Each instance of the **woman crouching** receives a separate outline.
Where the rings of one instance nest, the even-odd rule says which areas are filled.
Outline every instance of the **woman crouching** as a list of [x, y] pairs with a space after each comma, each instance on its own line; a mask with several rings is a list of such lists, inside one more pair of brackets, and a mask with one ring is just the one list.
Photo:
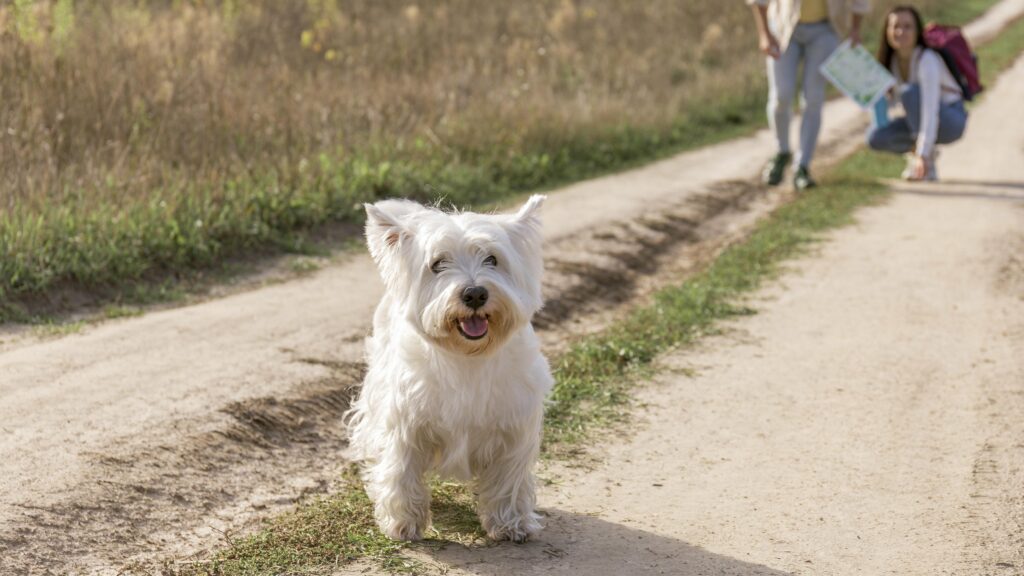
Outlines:
[[908, 180], [936, 180], [936, 145], [955, 142], [963, 135], [967, 120], [962, 90], [939, 54], [925, 45], [920, 14], [912, 6], [896, 6], [886, 15], [884, 32], [877, 58], [898, 79], [890, 100], [900, 100], [906, 116], [893, 119], [887, 124], [872, 129], [868, 136], [868, 144], [874, 150], [908, 154], [908, 164], [901, 177]]

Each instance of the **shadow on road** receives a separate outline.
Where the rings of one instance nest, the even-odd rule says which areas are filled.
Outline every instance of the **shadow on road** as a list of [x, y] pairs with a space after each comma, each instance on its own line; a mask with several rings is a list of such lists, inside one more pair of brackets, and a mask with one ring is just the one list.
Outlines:
[[433, 559], [454, 569], [481, 576], [525, 575], [529, 574], [603, 576], [690, 575], [783, 576], [789, 573], [714, 553], [684, 542], [588, 516], [550, 508], [544, 531], [537, 540], [521, 545], [502, 543], [497, 545], [465, 546], [453, 543], [428, 552]]
[[898, 180], [891, 180], [887, 182], [893, 191], [899, 193], [926, 196], [960, 198], [976, 198], [1015, 202], [1024, 202], [1024, 182], [997, 181], [944, 180], [937, 182], [927, 182], [915, 183]]

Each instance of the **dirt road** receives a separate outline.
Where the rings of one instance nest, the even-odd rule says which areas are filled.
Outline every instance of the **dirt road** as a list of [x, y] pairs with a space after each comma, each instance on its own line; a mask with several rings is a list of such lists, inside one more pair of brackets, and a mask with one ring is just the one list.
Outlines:
[[[821, 257], [766, 297], [766, 313], [736, 327], [734, 338], [707, 345], [709, 351], [667, 361], [700, 368], [700, 377], [651, 388], [649, 424], [631, 443], [608, 447], [608, 466], [592, 474], [552, 470], [566, 486], [541, 497], [553, 519], [543, 539], [526, 547], [443, 551], [437, 560], [459, 566], [474, 562], [471, 573], [653, 573], [652, 562], [674, 574], [689, 566], [715, 567], [729, 573], [829, 572], [807, 568], [806, 560], [835, 568], [869, 556], [879, 563], [845, 573], [868, 573], [891, 557], [919, 566], [952, 555], [967, 563], [1003, 545], [995, 529], [1020, 539], [1019, 516], [1003, 514], [1003, 488], [1013, 479], [1013, 434], [1020, 438], [1021, 396], [1021, 263], [1011, 258], [1022, 227], [1019, 201], [988, 198], [1021, 195], [1020, 140], [997, 155], [969, 141], [942, 157], [945, 175], [976, 182], [977, 173], [954, 174], [958, 156], [994, 163], [984, 179], [1009, 182], [1006, 186], [933, 188], [899, 196], [890, 206], [866, 213], [861, 227], [841, 232]], [[313, 491], [323, 491], [337, 475], [343, 441], [337, 420], [362, 372], [361, 347], [381, 287], [367, 257], [360, 255], [311, 277], [210, 302], [101, 325], [58, 339], [0, 337], [0, 573], [110, 574], [129, 563], [196, 551]], [[546, 207], [548, 308], [537, 324], [549, 346], [556, 349], [569, 335], [597, 328], [626, 304], [702, 263], [785, 197], [749, 184], [770, 147], [766, 132], [555, 192]], [[825, 153], [835, 158], [859, 142], [861, 116], [846, 102], [835, 102], [826, 115]], [[1020, 66], [1005, 87], [995, 90], [973, 120], [972, 135], [992, 140], [979, 126], [983, 111], [995, 109], [994, 133], [1010, 138], [1006, 117], [1020, 118]], [[924, 544], [958, 542], [957, 535], [975, 540], [933, 555]], [[1024, 560], [994, 554], [1001, 561], [1024, 571]], [[900, 509], [915, 498], [934, 505]], [[827, 323], [828, 313], [859, 312]], [[974, 477], [959, 474], [970, 460]]]

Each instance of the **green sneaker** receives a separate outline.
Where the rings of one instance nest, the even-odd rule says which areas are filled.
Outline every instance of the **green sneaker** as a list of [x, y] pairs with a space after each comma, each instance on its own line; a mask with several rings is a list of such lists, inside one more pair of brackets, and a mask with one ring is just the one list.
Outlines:
[[788, 152], [778, 152], [767, 164], [764, 168], [762, 174], [763, 182], [769, 186], [776, 186], [782, 182], [786, 169], [792, 160], [792, 154]]
[[803, 166], [799, 166], [796, 171], [794, 178], [794, 185], [795, 189], [800, 191], [815, 187], [817, 184], [811, 177], [807, 168]]

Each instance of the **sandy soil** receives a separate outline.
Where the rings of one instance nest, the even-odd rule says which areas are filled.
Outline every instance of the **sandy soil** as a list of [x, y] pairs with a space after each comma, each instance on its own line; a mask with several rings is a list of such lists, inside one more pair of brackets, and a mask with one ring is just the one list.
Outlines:
[[[955, 184], [910, 189], [885, 207], [865, 211], [858, 227], [840, 231], [819, 257], [799, 264], [800, 271], [759, 296], [765, 313], [735, 325], [729, 335], [665, 363], [698, 370], [697, 378], [667, 377], [645, 392], [645, 423], [629, 441], [603, 447], [605, 464], [591, 472], [554, 468], [546, 472], [558, 482], [541, 496], [551, 524], [538, 543], [482, 549], [447, 548], [428, 560], [455, 573], [866, 573], [1024, 573], [1020, 496], [1024, 365], [1023, 150], [1020, 107], [1024, 69], [1020, 64], [975, 113], [969, 139], [945, 152], [940, 168]], [[368, 258], [361, 255], [304, 279], [193, 306], [105, 324], [58, 340], [7, 336], [0, 358], [0, 574], [111, 574], [128, 565], [197, 552], [311, 492], [327, 490], [341, 465], [339, 417], [362, 373], [361, 344], [381, 288]], [[537, 324], [552, 350], [576, 334], [599, 328], [631, 302], [700, 265], [786, 197], [749, 184], [771, 145], [763, 133], [554, 192], [545, 210], [548, 246], [547, 309]], [[846, 102], [835, 102], [826, 114], [825, 155], [835, 158], [859, 143], [860, 115]]]

